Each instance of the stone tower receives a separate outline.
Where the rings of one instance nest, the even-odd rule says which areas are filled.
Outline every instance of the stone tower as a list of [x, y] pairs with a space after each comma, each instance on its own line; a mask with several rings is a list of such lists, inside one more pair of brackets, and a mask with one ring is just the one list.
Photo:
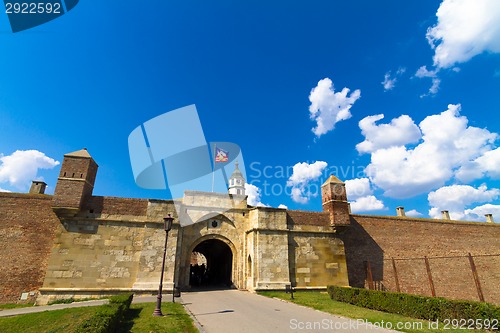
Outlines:
[[229, 185], [228, 190], [229, 194], [240, 195], [245, 195], [245, 179], [239, 169], [239, 165], [237, 159], [235, 162], [235, 169], [231, 176], [229, 180]]
[[91, 197], [95, 181], [98, 166], [85, 148], [65, 155], [64, 158], [55, 190], [53, 207], [56, 212], [67, 214], [75, 214], [80, 211], [85, 200]]
[[350, 225], [349, 207], [349, 203], [347, 202], [347, 198], [345, 186], [345, 183], [341, 181], [335, 176], [331, 175], [327, 180], [321, 187], [322, 193], [322, 203], [323, 211], [330, 213], [330, 223], [333, 225]]

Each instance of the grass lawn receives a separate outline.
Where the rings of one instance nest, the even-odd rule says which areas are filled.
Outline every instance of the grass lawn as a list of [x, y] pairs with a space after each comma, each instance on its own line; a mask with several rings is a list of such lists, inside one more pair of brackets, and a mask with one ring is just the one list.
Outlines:
[[[137, 304], [132, 304], [126, 315], [126, 320], [117, 332], [151, 333], [150, 332], [194, 333], [198, 331], [189, 315], [185, 311], [182, 305], [178, 303], [162, 303], [162, 310], [165, 315], [164, 317], [153, 317], [152, 314], [155, 308], [156, 303], [141, 303]], [[94, 314], [99, 307], [83, 307], [79, 308], [75, 308], [51, 311], [0, 318], [0, 332], [17, 333], [38, 332], [48, 332], [52, 333], [63, 332], [73, 332], [77, 326]]]
[[38, 313], [27, 314], [9, 317], [0, 318], [0, 332], [18, 333], [35, 332], [49, 332], [53, 333], [60, 332], [71, 332], [82, 322], [91, 316], [95, 312], [97, 307], [84, 307], [80, 308], [76, 308], [42, 312]]
[[152, 314], [156, 305], [155, 303], [139, 303], [137, 304], [132, 304], [126, 316], [128, 320], [123, 324], [119, 332], [148, 333], [152, 332], [179, 333], [194, 333], [198, 331], [189, 315], [186, 312], [181, 304], [177, 303], [162, 303], [162, 311], [165, 316], [163, 317], [153, 317]]
[[[392, 328], [395, 329], [399, 323], [408, 327], [397, 328], [397, 330], [404, 332], [473, 332], [477, 333], [486, 331], [478, 330], [461, 330], [445, 329], [441, 324], [439, 329], [429, 329], [430, 322], [402, 316], [359, 307], [346, 303], [331, 300], [329, 296], [326, 292], [317, 292], [299, 291], [294, 293], [295, 300], [290, 300], [290, 295], [283, 292], [259, 292], [259, 294], [270, 297], [274, 297], [289, 301], [298, 304], [333, 314], [355, 319], [366, 319], [368, 322], [380, 325], [382, 322], [387, 323], [392, 323]], [[383, 327], [388, 327], [386, 323]]]
[[16, 304], [10, 303], [12, 304], [0, 304], [0, 311], [3, 310], [13, 309], [18, 308], [31, 307], [34, 305], [32, 304]]

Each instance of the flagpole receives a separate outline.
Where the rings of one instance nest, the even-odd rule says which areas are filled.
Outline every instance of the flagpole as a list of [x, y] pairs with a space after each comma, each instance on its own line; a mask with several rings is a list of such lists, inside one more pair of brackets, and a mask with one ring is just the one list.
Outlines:
[[214, 192], [214, 183], [215, 169], [216, 153], [216, 144], [214, 144], [213, 162], [212, 181], [212, 192]]

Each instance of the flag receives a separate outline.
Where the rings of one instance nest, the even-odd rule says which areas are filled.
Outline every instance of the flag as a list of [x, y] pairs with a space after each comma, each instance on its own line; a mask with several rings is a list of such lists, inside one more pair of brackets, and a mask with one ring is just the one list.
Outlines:
[[216, 153], [215, 162], [228, 162], [228, 152], [222, 149], [218, 148], [216, 148]]

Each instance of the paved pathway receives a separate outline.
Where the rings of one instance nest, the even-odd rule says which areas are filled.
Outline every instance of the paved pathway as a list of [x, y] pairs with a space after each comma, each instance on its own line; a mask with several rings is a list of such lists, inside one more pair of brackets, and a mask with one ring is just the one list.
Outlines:
[[221, 290], [217, 291], [187, 292], [182, 293], [182, 302], [201, 327], [202, 331], [209, 333], [240, 332], [262, 333], [301, 332], [375, 332], [379, 333], [396, 332], [372, 326], [368, 328], [366, 324], [355, 320], [337, 316], [277, 299], [270, 298], [247, 292], [235, 290]]
[[[329, 331], [342, 332], [367, 332], [386, 333], [395, 331], [374, 327], [355, 320], [329, 314], [281, 300], [270, 298], [247, 292], [235, 290], [217, 290], [215, 291], [183, 292], [181, 298], [177, 298], [176, 302], [182, 303], [194, 319], [201, 332], [212, 333], [236, 332], [243, 333], [247, 332], [256, 333], [307, 332], [325, 332]], [[107, 303], [109, 300], [96, 300], [66, 304], [59, 304], [47, 306], [38, 306], [0, 311], [0, 317], [12, 316], [30, 313], [88, 306], [97, 306]], [[146, 297], [134, 297], [133, 303], [156, 302], [156, 295]], [[171, 294], [166, 294], [161, 301], [166, 302], [171, 302]]]
[[[93, 300], [89, 301], [77, 302], [66, 304], [58, 304], [43, 306], [34, 306], [30, 307], [20, 308], [5, 310], [0, 310], [0, 317], [5, 317], [38, 312], [51, 311], [69, 308], [73, 308], [91, 306], [98, 306], [109, 303], [107, 299], [101, 300]], [[132, 303], [137, 303], [156, 302], [157, 298], [156, 296], [138, 296], [133, 299]], [[172, 294], [164, 294], [161, 302], [170, 302], [172, 298]], [[180, 302], [180, 300], [176, 299], [176, 302]]]
[[5, 317], [18, 315], [32, 313], [59, 310], [68, 308], [72, 308], [90, 306], [99, 306], [108, 303], [107, 298], [102, 300], [96, 300], [90, 301], [76, 302], [68, 304], [57, 304], [45, 306], [34, 306], [30, 307], [20, 308], [5, 310], [0, 311], [0, 317]]

